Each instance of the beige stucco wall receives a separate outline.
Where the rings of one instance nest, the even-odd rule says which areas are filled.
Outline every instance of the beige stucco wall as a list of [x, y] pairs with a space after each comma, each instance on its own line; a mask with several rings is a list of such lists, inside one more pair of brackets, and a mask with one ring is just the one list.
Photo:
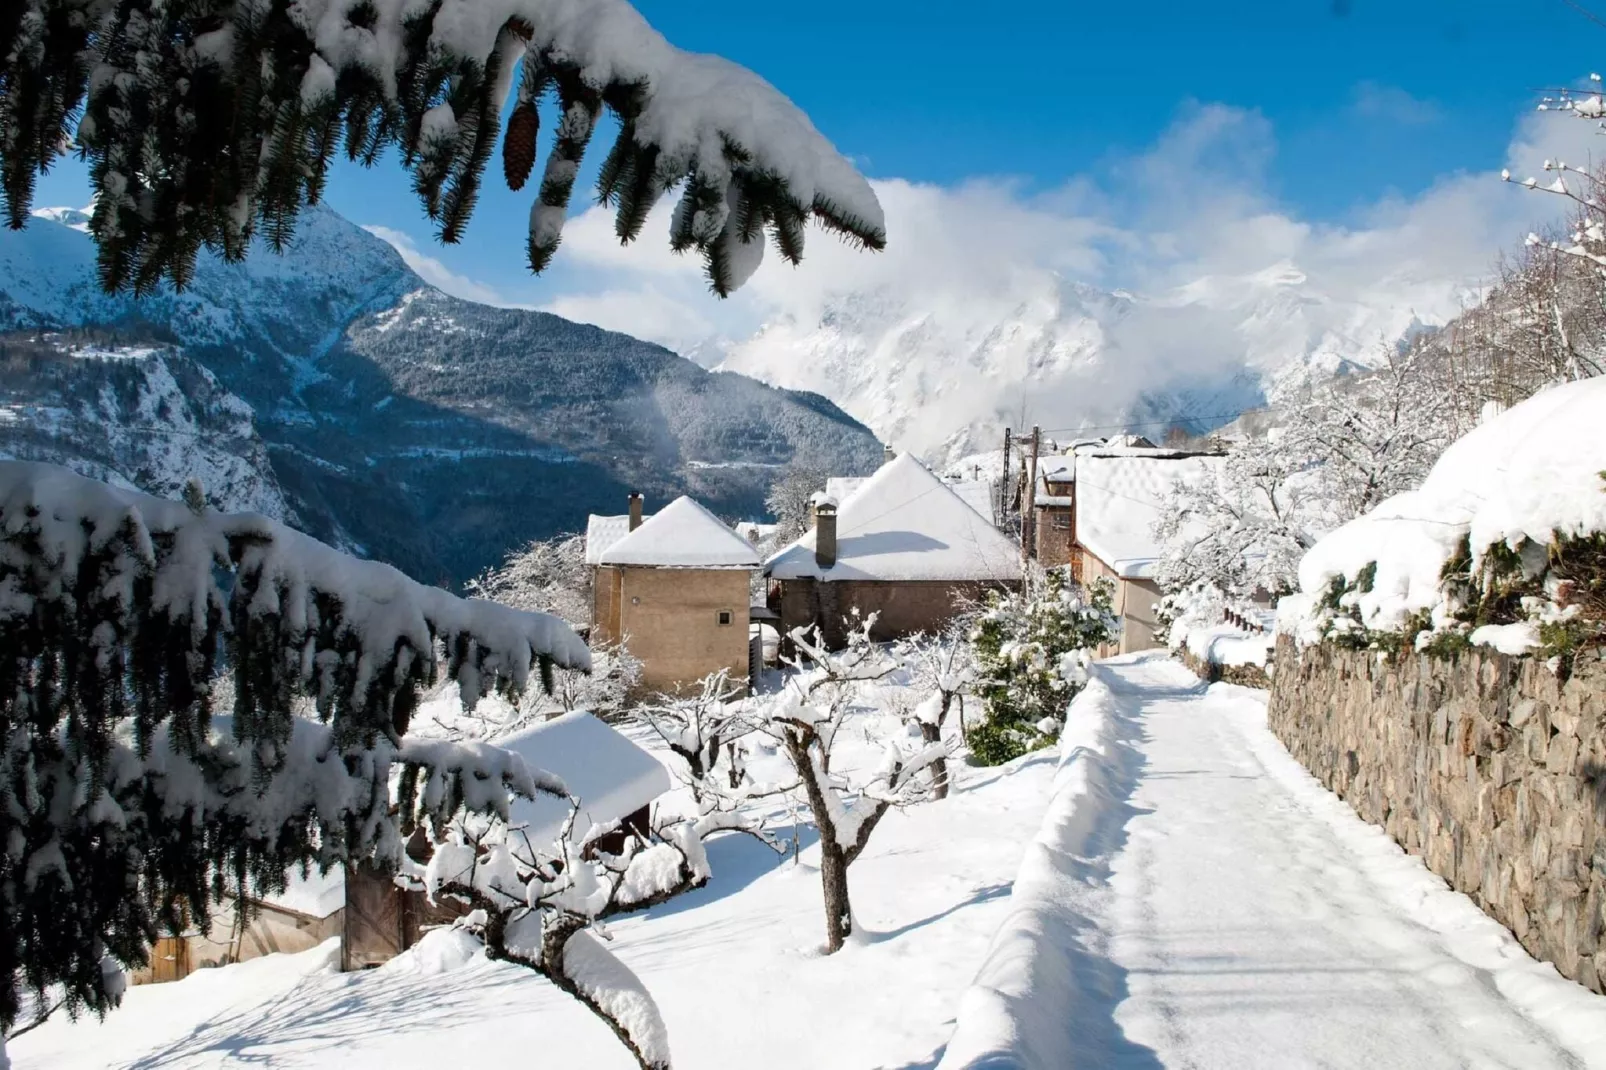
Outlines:
[[[615, 592], [617, 623], [610, 636], [621, 637], [628, 651], [643, 663], [643, 690], [672, 691], [691, 687], [705, 676], [724, 667], [737, 682], [747, 678], [750, 582], [748, 569], [707, 570], [619, 567], [599, 570], [597, 588], [603, 588], [605, 572]], [[720, 610], [731, 613], [731, 623], [723, 626], [717, 621]]]
[[1107, 565], [1084, 547], [1080, 547], [1082, 583], [1089, 584], [1100, 579], [1109, 579], [1114, 585], [1114, 611], [1122, 623], [1122, 634], [1119, 642], [1101, 650], [1101, 656], [1110, 656], [1157, 648], [1164, 645], [1158, 633], [1157, 610], [1162, 594], [1155, 581], [1144, 579], [1122, 579]]

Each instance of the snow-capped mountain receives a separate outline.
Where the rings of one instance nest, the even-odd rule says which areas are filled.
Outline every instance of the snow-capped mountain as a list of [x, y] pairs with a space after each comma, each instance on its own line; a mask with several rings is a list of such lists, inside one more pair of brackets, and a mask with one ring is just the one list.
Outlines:
[[817, 316], [781, 313], [748, 340], [729, 347], [720, 366], [782, 386], [824, 394], [890, 442], [942, 461], [992, 446], [1006, 426], [1051, 428], [1063, 435], [1126, 428], [1157, 436], [1174, 426], [1193, 432], [1208, 430], [1263, 402], [1268, 381], [1291, 368], [1313, 366], [1327, 371], [1375, 360], [1385, 346], [1454, 313], [1459, 291], [1444, 284], [1379, 286], [1346, 298], [1322, 292], [1295, 264], [1284, 262], [1250, 275], [1205, 277], [1152, 295], [1103, 290], [1047, 272], [1022, 271], [1008, 286], [958, 299], [891, 286], [829, 298]]
[[[70, 209], [43, 209], [22, 232], [0, 232], [0, 332], [13, 349], [34, 347], [10, 362], [0, 414], [0, 453], [70, 462], [86, 472], [167, 494], [198, 474], [221, 506], [254, 508], [292, 518], [313, 533], [433, 581], [461, 581], [528, 539], [582, 528], [588, 511], [618, 512], [632, 489], [658, 501], [687, 492], [732, 518], [757, 516], [775, 470], [799, 462], [851, 473], [872, 468], [882, 454], [876, 438], [824, 398], [776, 389], [741, 376], [708, 371], [662, 347], [543, 313], [481, 306], [446, 295], [419, 280], [390, 245], [325, 208], [307, 210], [286, 256], [258, 247], [236, 265], [202, 254], [192, 286], [139, 299], [100, 293], [86, 215]], [[207, 451], [178, 447], [201, 430]]]

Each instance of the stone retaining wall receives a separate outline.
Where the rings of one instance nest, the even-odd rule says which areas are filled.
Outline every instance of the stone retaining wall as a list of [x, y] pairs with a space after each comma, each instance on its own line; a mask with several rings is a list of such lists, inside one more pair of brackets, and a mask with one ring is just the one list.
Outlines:
[[1528, 951], [1598, 993], [1606, 986], [1606, 681], [1606, 655], [1581, 656], [1565, 681], [1539, 660], [1479, 652], [1448, 661], [1419, 656], [1394, 659], [1325, 645], [1298, 649], [1286, 636], [1279, 639], [1269, 707], [1270, 725], [1292, 754], [1324, 784], [1515, 934]]

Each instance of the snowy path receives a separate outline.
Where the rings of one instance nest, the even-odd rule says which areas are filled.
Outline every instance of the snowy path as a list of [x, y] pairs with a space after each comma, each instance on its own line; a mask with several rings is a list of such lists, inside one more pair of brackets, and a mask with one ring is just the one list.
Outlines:
[[[1045, 929], [1072, 943], [1062, 962], [1022, 964], [1021, 954], [1004, 954], [1008, 925], [968, 1002], [944, 1067], [1292, 1068], [1297, 1067], [1507, 1067], [1519, 1070], [1606, 1065], [1606, 1002], [1530, 959], [1509, 935], [1354, 814], [1295, 763], [1266, 728], [1262, 695], [1223, 685], [1206, 688], [1174, 662], [1152, 657], [1106, 663], [1092, 693], [1072, 711], [1103, 725], [1100, 742], [1066, 758], [1094, 767], [1068, 788], [1040, 838], [1055, 874], [1039, 880], [1029, 858], [1022, 882], [1033, 876], [1020, 930]], [[1057, 991], [1064, 1005], [1051, 1017], [1044, 1005]]]

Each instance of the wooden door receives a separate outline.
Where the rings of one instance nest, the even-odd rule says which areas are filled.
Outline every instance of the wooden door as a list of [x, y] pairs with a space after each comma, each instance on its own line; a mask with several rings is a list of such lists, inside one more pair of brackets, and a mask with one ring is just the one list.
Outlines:
[[181, 980], [190, 973], [190, 953], [189, 942], [185, 937], [160, 937], [152, 949], [151, 956], [150, 979], [153, 984]]
[[409, 945], [404, 897], [390, 875], [363, 867], [347, 865], [345, 876], [345, 897], [342, 969], [348, 971], [366, 969], [390, 960]]

